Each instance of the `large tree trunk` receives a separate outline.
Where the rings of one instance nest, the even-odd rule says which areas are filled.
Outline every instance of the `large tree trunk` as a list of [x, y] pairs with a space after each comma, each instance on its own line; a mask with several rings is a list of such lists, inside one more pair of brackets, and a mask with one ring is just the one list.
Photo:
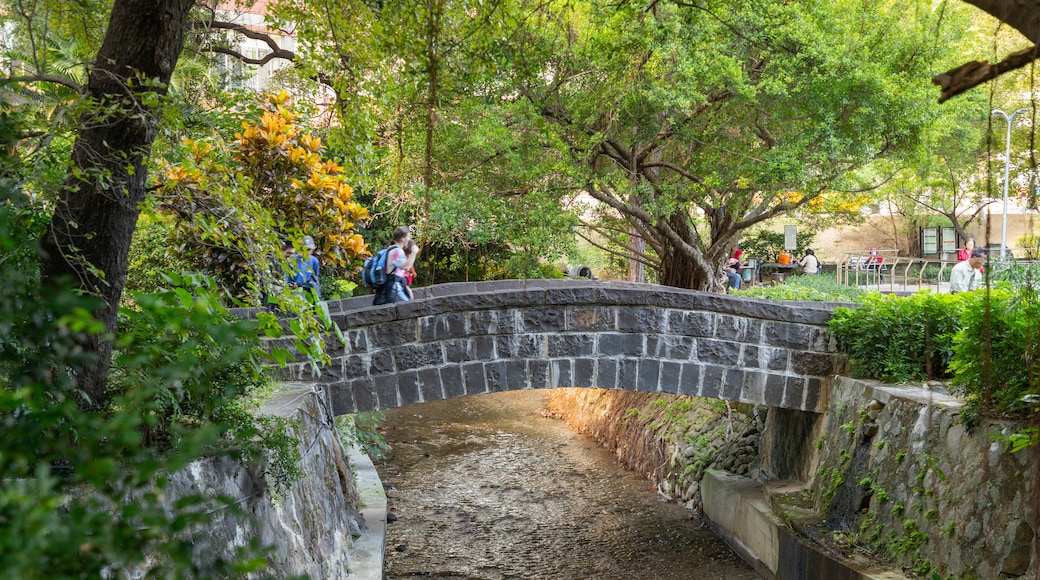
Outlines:
[[681, 252], [676, 251], [669, 245], [667, 254], [661, 257], [660, 276], [660, 283], [667, 286], [691, 289], [704, 289], [704, 273], [702, 272], [698, 275], [699, 270], [695, 262]]
[[[724, 287], [720, 285], [719, 280], [720, 273], [714, 268], [710, 260], [706, 260], [703, 256], [699, 259], [687, 255], [676, 248], [674, 244], [664, 243], [666, 250], [660, 261], [660, 283], [667, 286], [708, 291], [723, 291]], [[685, 216], [680, 213], [669, 217], [669, 226], [688, 244], [695, 247], [699, 246]]]
[[[106, 34], [89, 77], [87, 95], [94, 103], [93, 109], [82, 116], [72, 154], [73, 170], [59, 193], [55, 211], [42, 243], [45, 254], [42, 266], [44, 283], [53, 286], [62, 278], [71, 277], [79, 288], [102, 299], [106, 305], [96, 314], [110, 332], [115, 329], [118, 306], [127, 275], [128, 252], [146, 186], [145, 163], [157, 131], [158, 117], [148, 98], [164, 93], [182, 49], [188, 13], [195, 0], [115, 0]], [[112, 350], [112, 337], [93, 335], [83, 347], [97, 356], [93, 366], [78, 373], [77, 382], [87, 408], [102, 405]]]

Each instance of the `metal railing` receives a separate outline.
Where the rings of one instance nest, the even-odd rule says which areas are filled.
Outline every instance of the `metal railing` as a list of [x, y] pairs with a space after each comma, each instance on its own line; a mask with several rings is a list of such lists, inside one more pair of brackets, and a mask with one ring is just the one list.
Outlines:
[[[864, 287], [881, 291], [915, 291], [928, 288], [939, 292], [944, 282], [949, 282], [949, 271], [957, 261], [900, 257], [893, 251], [879, 251], [878, 254], [884, 258], [882, 262], [872, 262], [868, 253], [846, 253], [837, 264], [836, 279], [840, 285]], [[932, 270], [926, 272], [930, 266], [936, 267], [938, 271]]]
[[[947, 291], [950, 273], [957, 260], [900, 257], [895, 250], [879, 250], [878, 255], [884, 258], [882, 262], [869, 262], [869, 252], [854, 252], [844, 254], [837, 264], [836, 280], [839, 284], [890, 292], [905, 291], [912, 292], [924, 289], [930, 289], [934, 291]], [[1016, 263], [1021, 264], [1035, 263], [1035, 249], [1023, 249], [1007, 248]], [[990, 248], [990, 262], [999, 259]]]

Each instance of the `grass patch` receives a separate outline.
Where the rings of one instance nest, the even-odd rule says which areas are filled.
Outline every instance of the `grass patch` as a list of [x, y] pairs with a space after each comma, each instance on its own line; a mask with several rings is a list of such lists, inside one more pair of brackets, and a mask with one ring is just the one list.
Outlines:
[[858, 288], [841, 285], [830, 275], [795, 275], [787, 277], [785, 283], [774, 285], [750, 286], [732, 292], [736, 295], [747, 297], [786, 301], [833, 302], [859, 303], [860, 298], [867, 292]]

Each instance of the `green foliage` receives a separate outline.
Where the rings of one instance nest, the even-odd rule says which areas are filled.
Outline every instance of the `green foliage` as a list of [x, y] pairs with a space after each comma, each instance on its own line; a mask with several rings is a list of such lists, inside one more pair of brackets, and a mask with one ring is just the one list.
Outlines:
[[956, 356], [951, 367], [956, 385], [965, 390], [969, 406], [973, 408], [980, 406], [983, 413], [988, 408], [1019, 414], [1033, 410], [1036, 405], [1036, 395], [1040, 390], [1040, 298], [1028, 285], [1014, 291], [998, 289], [988, 292], [975, 292], [966, 296], [967, 302], [963, 317], [963, 328], [954, 346]]
[[881, 503], [885, 503], [890, 500], [890, 496], [888, 492], [884, 489], [880, 487], [875, 484], [871, 488], [871, 492], [876, 499]]
[[[1036, 412], [1040, 396], [1040, 300], [1031, 283], [1014, 286], [1006, 282], [1005, 274], [993, 273], [1000, 288], [950, 295], [922, 292], [906, 297], [871, 294], [863, 298], [857, 308], [837, 308], [829, 325], [843, 351], [849, 354], [854, 372], [863, 376], [899, 383], [952, 377], [954, 386], [964, 393], [967, 403], [963, 417], [969, 427], [976, 425], [982, 415], [1007, 415], [1022, 419]], [[1003, 438], [1007, 448], [1017, 451], [1038, 442], [1036, 431], [1027, 428]], [[904, 454], [901, 450], [895, 459], [900, 462]]]
[[[940, 268], [939, 266], [927, 265], [920, 271], [919, 278], [920, 280], [934, 283], [938, 280]], [[948, 268], [945, 274], [948, 278], [949, 275]]]
[[[237, 509], [229, 499], [194, 494], [170, 504], [166, 495], [168, 476], [204, 454], [229, 452], [245, 457], [265, 444], [259, 437], [283, 428], [273, 423], [259, 424], [253, 432], [243, 429], [245, 419], [234, 412], [234, 396], [259, 380], [254, 326], [244, 322], [228, 323], [216, 311], [213, 296], [175, 294], [159, 298], [137, 297], [148, 310], [125, 320], [133, 329], [130, 336], [117, 335], [120, 353], [113, 368], [113, 394], [106, 409], [88, 412], [80, 409], [73, 374], [93, 363], [81, 346], [90, 334], [104, 330], [91, 313], [101, 304], [65, 288], [40, 289], [35, 248], [26, 234], [24, 212], [8, 204], [0, 207], [0, 273], [6, 289], [0, 296], [0, 436], [0, 544], [4, 575], [21, 578], [89, 577], [138, 573], [142, 566], [151, 566], [160, 577], [218, 577], [255, 571], [264, 563], [255, 544], [234, 561], [194, 564], [191, 555], [214, 510]], [[283, 448], [295, 449], [294, 442], [282, 441]]]
[[821, 499], [824, 504], [829, 504], [836, 494], [838, 489], [844, 484], [844, 478], [842, 474], [844, 467], [826, 467], [821, 465], [818, 470], [818, 474], [820, 478]]
[[665, 440], [669, 440], [673, 432], [685, 432], [689, 427], [691, 423], [686, 413], [694, 409], [699, 399], [691, 397], [681, 397], [671, 400], [663, 398], [656, 399], [651, 403], [654, 407], [659, 407], [662, 411], [659, 421], [651, 425], [651, 429], [656, 430], [667, 426], [667, 432], [661, 436]]
[[735, 294], [748, 297], [788, 301], [835, 302], [857, 303], [866, 292], [859, 288], [844, 285], [837, 283], [833, 276], [822, 275], [798, 275], [788, 276], [783, 284], [755, 286], [747, 286], [733, 292]]
[[415, 265], [418, 284], [424, 285], [448, 282], [527, 278], [549, 278], [562, 276], [555, 265], [575, 250], [571, 230], [576, 221], [573, 214], [562, 209], [557, 202], [544, 194], [530, 193], [521, 197], [490, 195], [482, 191], [468, 191], [467, 185], [458, 185], [447, 191], [420, 192], [427, 204], [426, 208], [404, 203], [395, 207], [373, 206], [375, 217], [365, 233], [371, 247], [382, 247], [389, 242], [393, 228], [402, 224], [412, 224], [413, 237], [422, 247], [422, 252]]
[[1019, 237], [1016, 243], [1016, 248], [1020, 249], [1022, 258], [1033, 260], [1040, 259], [1040, 236], [1030, 234]]
[[1026, 448], [1040, 444], [1040, 429], [1033, 427], [1027, 427], [1004, 437], [1001, 433], [999, 439], [1003, 441], [1005, 450], [1010, 453], [1016, 453]]
[[200, 276], [190, 277], [167, 276], [174, 289], [152, 294], [137, 293], [133, 297], [136, 308], [121, 309], [109, 388], [115, 397], [124, 401], [119, 410], [141, 416], [142, 444], [161, 451], [182, 446], [183, 438], [202, 425], [220, 425], [222, 440], [213, 450], [234, 455], [249, 463], [270, 457], [265, 475], [277, 494], [301, 476], [297, 466], [299, 458], [295, 440], [287, 434], [288, 424], [280, 417], [257, 417], [245, 404], [245, 399], [270, 384], [261, 367], [265, 352], [259, 347], [256, 322], [239, 320], [224, 309], [212, 281]]
[[870, 293], [863, 297], [857, 308], [837, 308], [829, 324], [831, 332], [837, 337], [840, 349], [849, 354], [854, 372], [859, 375], [897, 383], [913, 382], [946, 376], [953, 356], [953, 339], [960, 327], [961, 314], [965, 309], [967, 294], [938, 294], [930, 292], [920, 292], [907, 297]]
[[229, 152], [220, 137], [208, 142], [186, 140], [173, 162], [164, 167], [156, 204], [158, 210], [177, 217], [170, 232], [175, 252], [200, 270], [218, 277], [235, 298], [257, 300], [279, 276], [277, 272], [291, 267], [280, 255], [283, 238], [298, 245], [305, 234], [315, 239], [323, 276], [341, 276], [352, 272], [367, 251], [363, 238], [353, 230], [357, 221], [368, 218], [368, 211], [353, 200], [353, 190], [344, 180], [342, 167], [322, 157], [322, 141], [309, 133], [298, 123], [299, 115], [290, 111], [287, 95], [269, 95], [261, 117], [244, 124]]
[[1021, 263], [1009, 254], [1006, 258], [1001, 258], [998, 252], [994, 252], [989, 259], [986, 267], [989, 273], [989, 284], [993, 287], [1012, 289], [1026, 289], [1033, 293], [1040, 292], [1040, 263], [1033, 262]]
[[355, 290], [359, 287], [355, 281], [338, 278], [333, 278], [322, 282], [322, 287], [323, 299], [328, 300], [336, 300], [353, 296]]
[[[301, 64], [301, 74], [344, 69], [336, 87], [344, 125], [328, 131], [333, 157], [357, 169], [358, 190], [379, 220], [419, 226], [424, 247], [419, 276], [420, 282], [534, 275], [536, 262], [554, 263], [569, 250], [572, 229], [581, 221], [582, 235], [611, 250], [623, 248], [635, 226], [646, 239], [650, 277], [672, 285], [711, 285], [717, 272], [703, 270], [730, 250], [742, 231], [771, 216], [826, 209], [829, 197], [839, 206], [859, 197], [845, 189], [850, 173], [914, 142], [931, 118], [933, 95], [916, 80], [933, 73], [941, 56], [930, 33], [941, 14], [900, 4], [879, 9], [859, 3], [811, 4], [776, 1], [721, 3], [697, 6], [663, 3], [650, 11], [633, 4], [594, 2], [548, 2], [533, 10], [522, 2], [358, 4], [333, 15], [314, 2], [278, 3], [275, 20], [297, 22], [301, 47], [309, 47], [313, 60]], [[589, 212], [575, 205], [588, 202], [590, 193], [599, 199]], [[342, 30], [371, 31], [345, 41]], [[370, 235], [369, 242], [386, 243], [385, 235]], [[506, 260], [495, 259], [498, 251], [511, 252]]]
[[385, 439], [377, 429], [380, 422], [385, 421], [385, 414], [380, 410], [374, 411], [336, 417], [336, 423], [339, 434], [348, 445], [355, 445], [362, 449], [365, 454], [375, 459], [383, 459], [390, 450], [390, 446], [386, 443]]
[[131, 303], [131, 292], [157, 292], [168, 287], [167, 275], [192, 269], [189, 264], [178, 258], [170, 248], [169, 233], [172, 227], [164, 217], [158, 214], [146, 212], [139, 218], [132, 243], [130, 247], [127, 282], [123, 298], [124, 305]]

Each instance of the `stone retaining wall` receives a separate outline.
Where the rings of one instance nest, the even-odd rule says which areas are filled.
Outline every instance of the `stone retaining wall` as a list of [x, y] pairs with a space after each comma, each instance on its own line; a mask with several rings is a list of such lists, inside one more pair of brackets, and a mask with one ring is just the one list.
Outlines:
[[[829, 407], [823, 415], [772, 409], [763, 427], [753, 413], [735, 413], [728, 437], [713, 435], [731, 419], [698, 401], [692, 408], [680, 405], [681, 399], [658, 394], [571, 390], [550, 392], [550, 407], [576, 427], [612, 448], [622, 462], [656, 483], [661, 491], [696, 509], [702, 483], [715, 485], [707, 495], [720, 505], [703, 506], [718, 532], [765, 575], [788, 575], [792, 569], [843, 570], [829, 575], [800, 577], [901, 578], [900, 566], [909, 577], [974, 579], [1038, 577], [1040, 506], [1040, 450], [1034, 446], [1011, 455], [996, 441], [1029, 425], [991, 421], [969, 434], [960, 419], [961, 402], [939, 391], [838, 377], [833, 384]], [[748, 460], [743, 451], [756, 444], [767, 452]], [[745, 521], [733, 515], [738, 509], [747, 510]], [[770, 471], [783, 472], [786, 481], [776, 480]], [[746, 472], [756, 478], [740, 477], [732, 472]]]
[[274, 499], [254, 466], [248, 466], [224, 457], [195, 461], [186, 469], [171, 476], [166, 492], [173, 502], [179, 496], [198, 493], [210, 496], [223, 496], [242, 500], [238, 507], [245, 512], [245, 518], [227, 509], [217, 513], [205, 533], [206, 545], [198, 547], [200, 555], [209, 560], [220, 557], [229, 558], [235, 550], [253, 540], [274, 547], [264, 578], [288, 578], [302, 575], [316, 579], [345, 579], [350, 577], [352, 538], [361, 534], [364, 523], [358, 511], [359, 503], [353, 475], [333, 424], [333, 417], [321, 395], [306, 385], [289, 388], [265, 404], [261, 412], [285, 417], [295, 422], [292, 432], [300, 441], [302, 479], [294, 484], [280, 498]]
[[566, 421], [572, 428], [595, 439], [615, 453], [620, 463], [656, 485], [661, 493], [696, 511], [700, 510], [700, 483], [707, 469], [721, 469], [745, 475], [757, 464], [761, 422], [747, 405], [727, 405], [720, 401], [688, 398], [669, 394], [579, 389], [560, 389], [547, 392], [547, 401], [550, 412]]
[[[825, 417], [823, 432], [827, 434], [820, 442], [821, 458], [815, 484], [816, 511], [837, 522], [843, 514], [833, 513], [838, 504], [852, 505], [851, 534], [859, 544], [922, 574], [932, 569], [944, 578], [1038, 577], [1037, 553], [1040, 542], [1040, 449], [1034, 446], [1013, 454], [1004, 451], [998, 440], [1028, 425], [1005, 422], [987, 422], [969, 434], [960, 415], [961, 402], [941, 392], [842, 378], [833, 384], [832, 404]], [[861, 469], [850, 469], [858, 452], [866, 454]]]

